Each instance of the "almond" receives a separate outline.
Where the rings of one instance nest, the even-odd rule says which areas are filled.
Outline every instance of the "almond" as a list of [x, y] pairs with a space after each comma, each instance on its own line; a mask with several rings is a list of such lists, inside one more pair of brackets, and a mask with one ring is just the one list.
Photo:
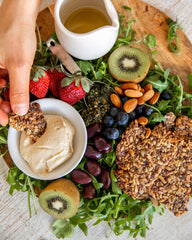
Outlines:
[[152, 90], [147, 90], [143, 95], [143, 96], [145, 100], [146, 101], [150, 100], [154, 95], [154, 91]]
[[144, 95], [145, 91], [142, 87], [140, 91], [140, 93], [141, 91]]
[[138, 90], [138, 87], [136, 83], [128, 82], [130, 83], [125, 83], [121, 85], [121, 89], [125, 90], [128, 89], [133, 89]]
[[128, 113], [132, 112], [136, 107], [137, 105], [137, 99], [133, 99], [135, 98], [131, 99], [130, 99], [125, 102], [123, 106], [124, 111]]
[[158, 100], [160, 96], [160, 92], [155, 92], [154, 96], [150, 99], [149, 104], [154, 105]]
[[152, 90], [153, 88], [151, 84], [152, 83], [149, 83], [145, 85], [144, 88], [145, 92], [149, 90]]
[[139, 90], [130, 89], [128, 89], [124, 91], [124, 94], [129, 97], [137, 98], [143, 96], [143, 92], [142, 94]]
[[114, 94], [111, 94], [110, 97], [111, 101], [114, 105], [115, 106], [118, 108], [121, 108], [121, 101], [118, 95]]
[[137, 90], [141, 91], [141, 85], [139, 84], [137, 84], [138, 89]]
[[143, 105], [145, 102], [145, 100], [143, 96], [142, 96], [138, 98], [138, 105]]
[[116, 86], [114, 88], [116, 93], [120, 95], [123, 95], [123, 91], [120, 87]]
[[148, 123], [148, 119], [145, 117], [140, 117], [138, 120], [139, 124], [144, 125], [146, 125]]

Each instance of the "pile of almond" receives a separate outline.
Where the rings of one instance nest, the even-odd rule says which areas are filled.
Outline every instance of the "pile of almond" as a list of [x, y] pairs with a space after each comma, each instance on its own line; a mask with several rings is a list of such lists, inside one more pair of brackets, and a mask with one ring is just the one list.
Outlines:
[[[130, 113], [136, 109], [137, 105], [142, 105], [146, 102], [148, 102], [148, 104], [153, 105], [157, 102], [160, 96], [160, 92], [156, 91], [156, 93], [153, 89], [152, 85], [149, 83], [144, 86], [144, 88], [142, 88], [140, 84], [136, 83], [129, 82], [123, 84], [119, 87], [116, 86], [115, 89], [116, 93], [111, 94], [110, 98], [113, 105], [119, 108], [123, 108], [124, 112]], [[148, 123], [148, 119], [144, 117], [140, 117], [138, 120], [140, 124], [145, 125]], [[123, 105], [119, 96], [123, 96], [124, 95], [130, 98], [130, 99], [126, 101]]]

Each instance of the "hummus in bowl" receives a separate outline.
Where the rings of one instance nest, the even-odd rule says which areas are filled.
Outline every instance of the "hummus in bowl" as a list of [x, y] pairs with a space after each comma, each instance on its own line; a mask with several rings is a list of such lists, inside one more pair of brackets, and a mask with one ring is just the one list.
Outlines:
[[86, 127], [83, 120], [78, 112], [70, 105], [60, 100], [47, 98], [34, 101], [39, 103], [42, 110], [47, 121], [47, 128], [44, 134], [39, 138], [37, 142], [33, 143], [22, 133], [11, 127], [9, 128], [8, 137], [8, 147], [10, 155], [16, 166], [26, 174], [33, 178], [44, 180], [52, 180], [64, 176], [73, 170], [81, 160], [86, 149], [87, 141], [87, 136]]

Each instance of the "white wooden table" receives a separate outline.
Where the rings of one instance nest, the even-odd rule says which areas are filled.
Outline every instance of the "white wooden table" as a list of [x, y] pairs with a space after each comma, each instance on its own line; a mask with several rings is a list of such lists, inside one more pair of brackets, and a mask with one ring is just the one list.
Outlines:
[[[38, 214], [36, 215], [32, 211], [32, 217], [29, 220], [27, 200], [27, 193], [14, 192], [13, 197], [9, 195], [9, 186], [6, 182], [8, 167], [0, 157], [0, 232], [0, 240], [53, 240], [57, 239], [52, 232], [50, 226], [54, 219], [46, 213], [38, 206]], [[177, 218], [167, 210], [165, 212], [162, 217], [155, 213], [152, 225], [147, 233], [147, 240], [192, 240], [192, 198], [188, 205], [189, 212]], [[164, 12], [170, 17], [175, 20], [177, 18], [180, 25], [186, 28], [184, 30], [191, 42], [192, 42], [192, 1], [190, 0], [146, 0], [144, 1], [154, 6]], [[89, 233], [87, 239], [81, 231], [76, 230], [74, 236], [70, 239], [74, 240], [78, 239], [103, 240], [110, 234], [110, 230], [107, 224], [103, 223], [96, 226], [97, 227], [92, 226], [92, 222], [88, 223], [89, 229]], [[119, 237], [117, 237], [113, 234], [110, 235], [109, 240], [120, 239], [122, 240], [127, 239], [127, 233], [125, 233]], [[140, 240], [144, 238], [137, 237], [136, 239]]]

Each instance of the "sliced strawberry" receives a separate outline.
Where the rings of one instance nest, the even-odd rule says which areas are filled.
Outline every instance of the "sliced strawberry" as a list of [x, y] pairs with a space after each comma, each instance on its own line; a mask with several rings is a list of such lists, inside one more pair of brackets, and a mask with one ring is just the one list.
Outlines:
[[49, 76], [44, 68], [40, 67], [33, 67], [33, 68], [31, 72], [31, 78], [29, 88], [30, 92], [34, 95], [39, 98], [41, 98], [45, 97], [48, 91], [50, 81]]

